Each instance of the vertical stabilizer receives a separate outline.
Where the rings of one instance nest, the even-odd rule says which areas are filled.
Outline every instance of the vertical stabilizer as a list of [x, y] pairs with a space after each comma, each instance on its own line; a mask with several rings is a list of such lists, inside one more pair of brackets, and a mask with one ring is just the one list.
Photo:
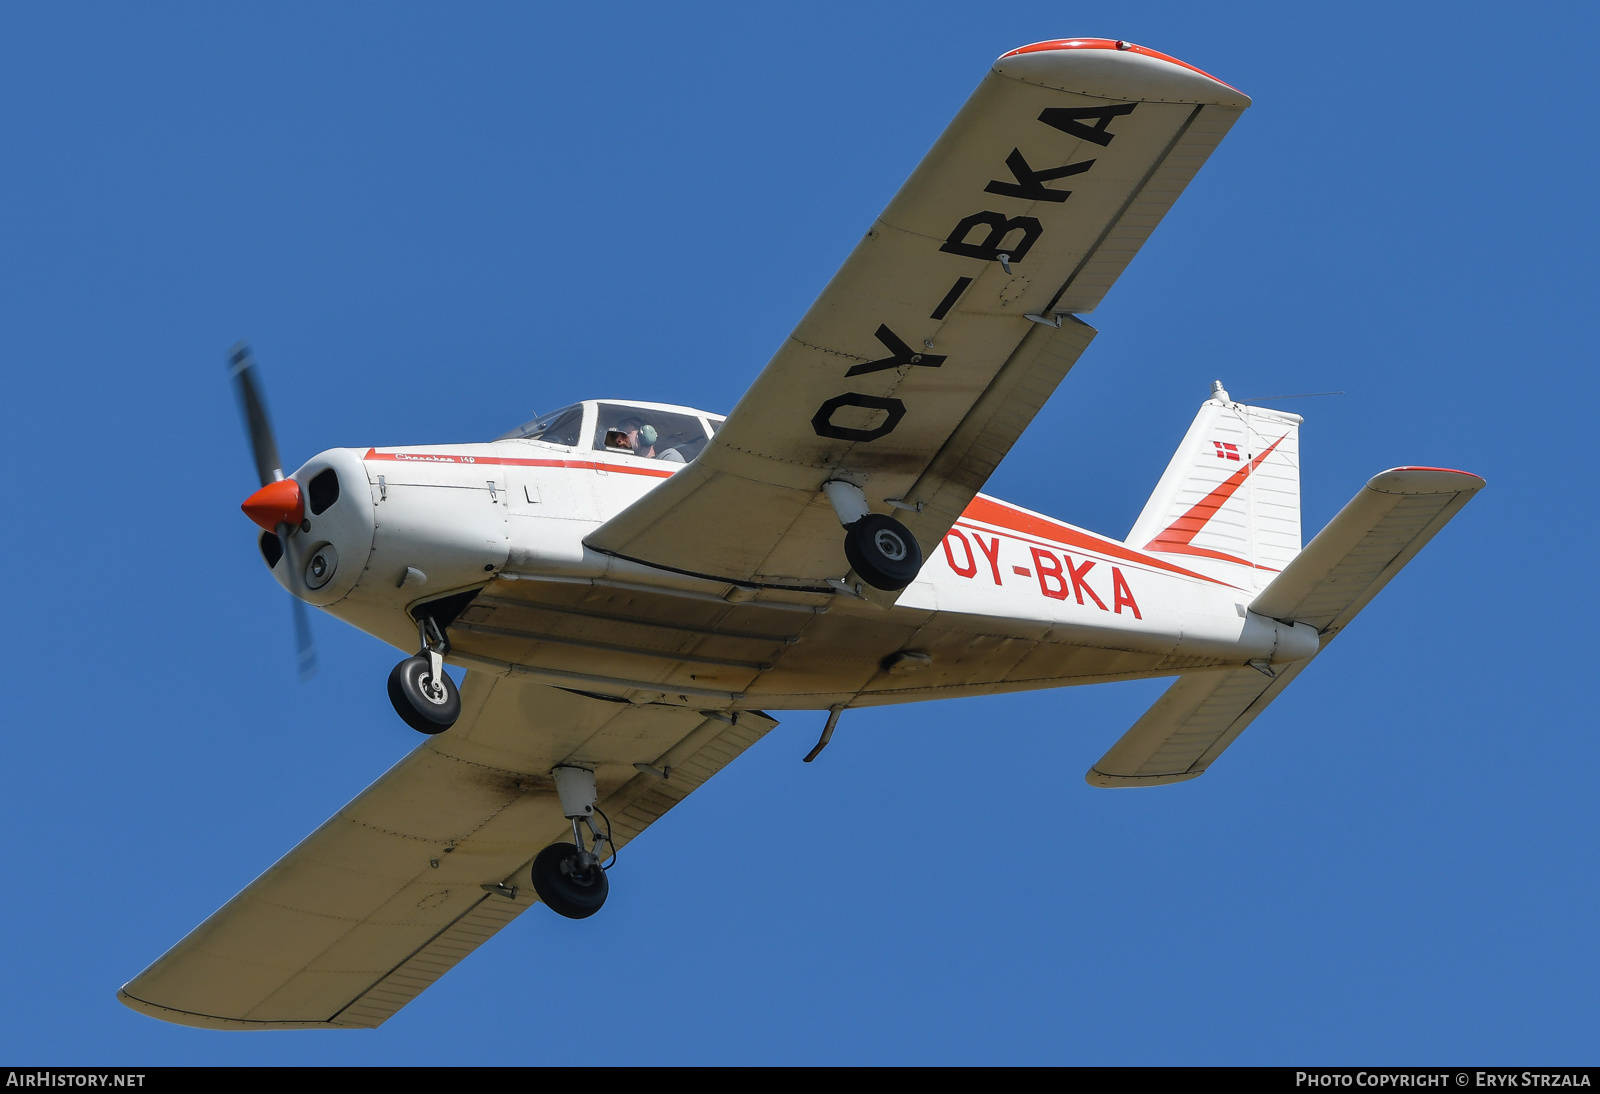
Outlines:
[[1261, 589], [1299, 553], [1301, 546], [1298, 428], [1302, 420], [1298, 415], [1236, 403], [1216, 380], [1210, 397], [1203, 405], [1126, 540], [1129, 547], [1152, 553], [1185, 556], [1184, 566], [1249, 589]]

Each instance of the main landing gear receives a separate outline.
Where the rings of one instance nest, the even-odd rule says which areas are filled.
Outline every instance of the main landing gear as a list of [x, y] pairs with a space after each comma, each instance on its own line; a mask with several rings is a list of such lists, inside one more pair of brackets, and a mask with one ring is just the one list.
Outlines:
[[846, 527], [844, 550], [851, 567], [867, 583], [881, 590], [894, 591], [905, 588], [919, 573], [923, 561], [917, 541], [900, 522], [888, 516], [870, 513]]
[[870, 513], [863, 490], [853, 484], [833, 479], [822, 486], [845, 531], [844, 553], [851, 567], [864, 582], [878, 589], [891, 592], [903, 589], [915, 579], [924, 563], [921, 548], [912, 533], [900, 522], [890, 516]]
[[[574, 843], [557, 843], [546, 847], [535, 857], [531, 869], [533, 886], [541, 901], [558, 914], [571, 919], [586, 918], [598, 912], [605, 902], [609, 887], [601, 849], [603, 845], [610, 845], [610, 858], [615, 859], [615, 846], [611, 840], [610, 821], [601, 813], [607, 827], [603, 836], [593, 822], [597, 797], [594, 772], [580, 767], [563, 764], [552, 771], [564, 813], [572, 823]], [[588, 827], [592, 843], [584, 836], [583, 827]]]
[[432, 617], [418, 619], [421, 652], [396, 664], [388, 679], [388, 693], [395, 710], [406, 724], [425, 734], [436, 734], [448, 730], [460, 716], [460, 697], [456, 686], [443, 668], [443, 658], [450, 646]]

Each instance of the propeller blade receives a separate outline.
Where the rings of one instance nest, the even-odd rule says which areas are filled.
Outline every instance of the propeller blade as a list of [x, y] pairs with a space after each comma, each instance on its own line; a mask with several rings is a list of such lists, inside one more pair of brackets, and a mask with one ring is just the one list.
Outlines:
[[316, 651], [308, 614], [304, 603], [297, 598], [293, 598], [292, 603], [297, 645], [300, 683], [304, 683], [316, 675], [318, 664]]
[[252, 451], [261, 485], [265, 485], [284, 478], [282, 464], [268, 416], [256, 366], [247, 343], [241, 341], [229, 353], [229, 368], [245, 419]]
[[[228, 367], [245, 421], [259, 480], [263, 488], [282, 482], [283, 489], [257, 491], [244, 505], [245, 512], [264, 527], [275, 531], [286, 550], [291, 520], [299, 516], [303, 507], [298, 485], [286, 480], [268, 415], [256, 366], [247, 342], [239, 342], [228, 354]], [[291, 600], [300, 680], [303, 684], [317, 674], [318, 662], [309, 617], [304, 603], [297, 597]]]

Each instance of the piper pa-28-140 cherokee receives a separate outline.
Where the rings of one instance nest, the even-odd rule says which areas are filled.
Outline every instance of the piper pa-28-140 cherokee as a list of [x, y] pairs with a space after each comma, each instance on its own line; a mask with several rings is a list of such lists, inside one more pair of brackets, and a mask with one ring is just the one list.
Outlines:
[[[818, 754], [845, 708], [1170, 675], [1171, 687], [1087, 772], [1095, 787], [1151, 786], [1198, 777], [1485, 483], [1465, 472], [1409, 466], [1379, 473], [1302, 549], [1297, 415], [1239, 404], [1216, 382], [1126, 540], [1110, 539], [978, 493], [1096, 333], [1084, 321], [1250, 101], [1191, 65], [1128, 42], [1073, 38], [1030, 45], [1002, 56], [729, 416], [621, 399], [569, 405], [488, 443], [328, 450], [284, 478], [247, 350], [231, 356], [263, 487], [245, 503], [273, 576], [296, 597], [413, 654], [396, 667], [388, 686], [398, 714], [429, 738], [119, 992], [127, 1006], [170, 1022], [225, 1029], [376, 1027], [535, 902], [577, 919], [601, 908], [613, 853], [777, 725], [768, 709], [829, 710]], [[467, 670], [459, 693], [443, 664]]]

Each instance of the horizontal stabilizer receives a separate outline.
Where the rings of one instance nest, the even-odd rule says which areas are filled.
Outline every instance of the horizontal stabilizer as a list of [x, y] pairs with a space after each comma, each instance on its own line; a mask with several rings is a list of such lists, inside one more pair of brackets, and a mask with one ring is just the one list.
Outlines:
[[1375, 476], [1253, 601], [1250, 610], [1270, 618], [1313, 624], [1324, 636], [1324, 644], [1355, 616], [1485, 484], [1483, 479], [1470, 473], [1434, 468], [1395, 468]]
[[[1427, 468], [1398, 468], [1378, 474], [1255, 599], [1249, 610], [1281, 621], [1311, 624], [1320, 632], [1322, 649], [1485, 484], [1482, 478], [1464, 472]], [[1311, 660], [1277, 669], [1273, 677], [1253, 667], [1181, 675], [1160, 698], [1086, 774], [1089, 784], [1101, 787], [1159, 785], [1198, 777]]]
[[1310, 660], [1279, 669], [1273, 678], [1252, 667], [1180, 676], [1145, 714], [1085, 775], [1090, 785], [1107, 788], [1166, 784], [1199, 777], [1208, 766], [1296, 676]]

